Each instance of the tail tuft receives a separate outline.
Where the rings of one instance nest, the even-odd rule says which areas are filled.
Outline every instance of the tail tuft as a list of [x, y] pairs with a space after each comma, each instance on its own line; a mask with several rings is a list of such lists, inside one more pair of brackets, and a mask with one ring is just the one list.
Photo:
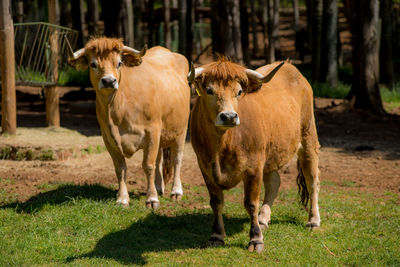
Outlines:
[[164, 184], [166, 184], [171, 180], [172, 176], [173, 169], [172, 167], [172, 163], [171, 148], [169, 147], [167, 148], [163, 148], [163, 165], [162, 169], [163, 175]]
[[297, 162], [298, 172], [297, 181], [298, 189], [298, 193], [300, 197], [300, 202], [307, 210], [307, 206], [309, 199], [309, 193], [307, 189], [306, 182], [303, 172], [301, 168], [299, 160]]

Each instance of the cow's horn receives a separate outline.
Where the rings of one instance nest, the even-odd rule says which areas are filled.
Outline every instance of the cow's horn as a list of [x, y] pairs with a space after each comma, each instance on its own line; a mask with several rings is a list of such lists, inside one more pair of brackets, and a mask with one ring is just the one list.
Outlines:
[[194, 68], [193, 64], [191, 61], [190, 72], [188, 74], [188, 81], [190, 82], [194, 82], [195, 79], [204, 72], [204, 68], [200, 67], [198, 68]]
[[269, 82], [274, 76], [279, 69], [283, 66], [285, 62], [282, 62], [277, 66], [269, 73], [265, 76], [257, 72], [250, 69], [246, 69], [245, 72], [248, 77], [259, 81], [263, 83]]
[[85, 48], [83, 48], [75, 52], [74, 52], [68, 39], [66, 35], [64, 35], [64, 37], [66, 41], [67, 47], [68, 45], [68, 49], [70, 56], [70, 58], [75, 59], [79, 58], [82, 55], [86, 52]]
[[147, 45], [144, 45], [144, 46], [141, 51], [139, 51], [130, 47], [126, 46], [123, 46], [123, 47], [122, 51], [125, 52], [132, 54], [136, 56], [143, 57], [145, 54], [147, 50]]

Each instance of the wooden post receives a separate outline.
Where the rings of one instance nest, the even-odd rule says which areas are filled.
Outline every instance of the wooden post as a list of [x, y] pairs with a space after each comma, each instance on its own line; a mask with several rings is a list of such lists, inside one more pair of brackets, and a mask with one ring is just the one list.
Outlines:
[[[59, 94], [57, 85], [45, 87], [46, 103], [46, 120], [47, 126], [52, 126], [59, 127], [60, 125], [59, 97]], [[58, 53], [59, 55], [58, 46], [58, 29], [51, 29], [50, 32], [50, 37], [49, 37], [51, 53], [50, 72], [51, 81], [57, 84], [58, 78]], [[55, 24], [59, 25], [58, 20], [59, 19], [58, 12], [58, 0], [48, 0], [49, 19], [49, 23]]]
[[14, 44], [14, 30], [13, 25], [11, 4], [10, 0], [2, 0], [0, 3], [0, 51], [2, 86], [2, 119], [1, 124], [3, 133], [14, 134], [16, 133], [16, 101], [15, 78], [15, 67]]

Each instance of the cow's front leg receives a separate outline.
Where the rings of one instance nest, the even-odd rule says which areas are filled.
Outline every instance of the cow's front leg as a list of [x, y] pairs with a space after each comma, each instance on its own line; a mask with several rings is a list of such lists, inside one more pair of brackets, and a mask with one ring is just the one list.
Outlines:
[[264, 247], [263, 236], [261, 229], [259, 225], [258, 217], [259, 203], [259, 197], [261, 189], [262, 171], [261, 169], [254, 174], [249, 174], [244, 180], [244, 191], [245, 189], [244, 205], [250, 217], [251, 226], [250, 231], [250, 241], [247, 249], [251, 252], [255, 251], [259, 253], [263, 251]]
[[147, 146], [144, 148], [144, 152], [142, 166], [147, 178], [146, 207], [156, 209], [159, 207], [159, 202], [157, 192], [155, 185], [155, 172], [156, 160], [159, 149], [159, 136], [153, 133], [159, 131], [151, 131], [154, 132], [149, 134], [147, 142]]
[[124, 206], [128, 206], [129, 204], [129, 196], [126, 183], [127, 169], [125, 158], [123, 155], [108, 143], [107, 139], [105, 139], [104, 142], [106, 146], [106, 147], [109, 152], [114, 164], [115, 170], [119, 185], [119, 189], [118, 190], [116, 203]]
[[224, 197], [222, 189], [213, 182], [210, 179], [205, 172], [202, 171], [202, 173], [208, 189], [210, 197], [210, 205], [213, 211], [214, 217], [211, 236], [206, 246], [219, 246], [224, 245], [225, 232], [224, 228], [224, 224], [222, 215], [224, 202]]

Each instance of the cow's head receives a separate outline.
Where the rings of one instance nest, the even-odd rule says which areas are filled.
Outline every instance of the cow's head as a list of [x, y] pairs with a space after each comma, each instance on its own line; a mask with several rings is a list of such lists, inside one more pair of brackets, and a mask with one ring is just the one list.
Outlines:
[[101, 38], [92, 39], [86, 44], [84, 48], [72, 53], [68, 60], [69, 64], [79, 70], [84, 70], [90, 67], [90, 79], [95, 89], [100, 91], [108, 89], [114, 90], [118, 89], [121, 76], [121, 67], [126, 66], [131, 67], [140, 65], [143, 57], [146, 51], [146, 45], [140, 52], [132, 48], [123, 45], [122, 39], [118, 39], [101, 37]]
[[240, 65], [234, 63], [224, 58], [220, 58], [219, 60], [198, 68], [194, 69], [193, 64], [191, 66], [191, 70], [188, 76], [188, 81], [193, 84], [200, 97], [199, 101], [202, 101], [205, 105], [207, 114], [203, 114], [214, 122], [217, 127], [223, 130], [234, 127], [240, 124], [240, 119], [238, 113], [238, 101], [247, 94], [252, 93], [261, 88], [262, 84], [269, 82], [284, 63], [283, 61], [265, 76], [255, 71], [246, 68]]

